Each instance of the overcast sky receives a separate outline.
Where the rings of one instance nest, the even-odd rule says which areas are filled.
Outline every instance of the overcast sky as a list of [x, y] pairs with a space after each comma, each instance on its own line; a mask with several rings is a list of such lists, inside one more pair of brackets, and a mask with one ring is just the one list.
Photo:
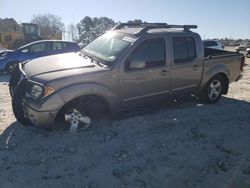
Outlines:
[[116, 21], [120, 21], [125, 22], [129, 20], [138, 19], [149, 22], [165, 22], [171, 24], [197, 24], [199, 29], [196, 31], [204, 38], [215, 38], [228, 37], [236, 39], [239, 38], [246, 38], [250, 39], [250, 0], [166, 0], [87, 0], [21, 0], [0, 0], [0, 18], [13, 18], [20, 22], [29, 22], [31, 19], [33, 14], [44, 13], [49, 13], [57, 15], [61, 17], [66, 26], [70, 23], [76, 23], [86, 16], [95, 17], [105, 16], [111, 18]]

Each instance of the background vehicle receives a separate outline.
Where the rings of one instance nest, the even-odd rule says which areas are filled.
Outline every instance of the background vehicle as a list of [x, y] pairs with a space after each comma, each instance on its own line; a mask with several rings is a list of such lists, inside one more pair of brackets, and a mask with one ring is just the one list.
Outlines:
[[203, 40], [203, 44], [205, 48], [210, 48], [219, 49], [223, 50], [224, 48], [224, 46], [219, 42], [215, 40]]
[[10, 50], [0, 53], [0, 70], [3, 71], [9, 72], [9, 73], [13, 71], [18, 63], [24, 61], [29, 60], [40, 57], [56, 54], [71, 52], [76, 52], [80, 50], [80, 48], [77, 44], [77, 43], [65, 41], [53, 40], [40, 40], [42, 41], [37, 41], [26, 45], [21, 47], [16, 50], [12, 51]]
[[237, 51], [244, 51], [248, 48], [250, 48], [250, 43], [242, 43], [242, 44], [234, 49]]
[[247, 48], [246, 51], [246, 57], [250, 58], [250, 48]]
[[[35, 41], [42, 40], [42, 38], [39, 34], [39, 27], [37, 24], [29, 23], [23, 23], [20, 25], [13, 19], [0, 19], [0, 43], [2, 47], [9, 49], [16, 49], [24, 45]], [[51, 36], [51, 38], [46, 38], [49, 39], [54, 39], [61, 40], [63, 35], [59, 34], [61, 35]]]
[[[150, 103], [156, 100], [186, 95], [194, 94], [202, 101], [208, 103], [214, 103], [218, 101], [222, 94], [227, 94], [230, 82], [238, 81], [242, 76], [244, 63], [244, 55], [238, 53], [208, 48], [204, 48], [200, 36], [190, 30], [198, 27], [193, 25], [170, 25], [163, 23], [149, 23], [145, 24], [120, 24], [85, 47], [80, 54], [70, 53], [51, 56], [36, 59], [19, 66], [20, 70], [13, 75], [10, 82], [10, 91], [13, 98], [12, 102], [14, 114], [18, 121], [24, 124], [30, 123], [50, 129], [57, 123], [65, 123], [65, 117], [74, 125], [83, 125], [87, 123], [82, 119], [94, 119], [104, 112], [116, 113], [125, 109]], [[172, 29], [173, 28], [180, 28], [180, 30]]]

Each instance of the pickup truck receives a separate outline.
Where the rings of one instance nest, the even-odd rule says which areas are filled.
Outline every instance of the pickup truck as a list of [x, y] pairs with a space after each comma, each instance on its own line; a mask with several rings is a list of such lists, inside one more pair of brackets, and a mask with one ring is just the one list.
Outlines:
[[81, 52], [56, 55], [40, 58], [22, 63], [12, 76], [9, 84], [12, 101], [13, 112], [17, 120], [23, 124], [41, 126], [47, 129], [52, 129], [58, 125], [64, 125], [65, 127], [86, 128], [92, 120], [98, 119], [101, 114], [106, 113], [113, 115], [124, 110], [153, 102], [160, 99], [167, 100], [174, 97], [193, 94], [202, 102], [213, 103], [218, 101], [222, 94], [227, 94], [230, 83], [237, 81], [242, 78], [245, 58], [241, 53], [214, 49], [204, 48], [200, 35], [190, 30], [198, 27], [194, 25], [170, 25], [163, 23], [129, 24], [122, 24], [118, 25], [86, 46]]

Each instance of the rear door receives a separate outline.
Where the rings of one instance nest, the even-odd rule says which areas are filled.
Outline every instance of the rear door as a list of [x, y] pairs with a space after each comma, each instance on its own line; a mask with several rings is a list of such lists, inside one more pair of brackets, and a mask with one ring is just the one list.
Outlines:
[[172, 75], [171, 90], [175, 92], [176, 91], [191, 91], [199, 85], [202, 76], [203, 60], [200, 53], [198, 53], [197, 42], [202, 42], [197, 40], [191, 36], [173, 36], [172, 39], [172, 51], [173, 49], [172, 55], [173, 53]]
[[[124, 105], [136, 104], [136, 100], [138, 102], [145, 100], [150, 100], [151, 97], [155, 98], [159, 95], [169, 93], [170, 77], [170, 66], [166, 64], [166, 42], [164, 38], [154, 38], [152, 39], [148, 39], [140, 43], [132, 52], [126, 61], [120, 83], [121, 89], [120, 88], [121, 93], [120, 94]], [[145, 66], [139, 66], [136, 68], [135, 64], [139, 64], [142, 65], [145, 63]]]

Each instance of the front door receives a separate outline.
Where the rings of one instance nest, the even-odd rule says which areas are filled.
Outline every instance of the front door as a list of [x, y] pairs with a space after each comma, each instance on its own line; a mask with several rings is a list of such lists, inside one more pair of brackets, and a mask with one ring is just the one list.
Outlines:
[[133, 51], [126, 61], [125, 63], [124, 70], [120, 83], [121, 90], [120, 94], [124, 105], [136, 104], [138, 102], [144, 100], [150, 100], [156, 98], [161, 95], [167, 94], [169, 92], [170, 80], [170, 66], [166, 64], [166, 43], [164, 38], [156, 38], [152, 39], [149, 39], [140, 43]]

